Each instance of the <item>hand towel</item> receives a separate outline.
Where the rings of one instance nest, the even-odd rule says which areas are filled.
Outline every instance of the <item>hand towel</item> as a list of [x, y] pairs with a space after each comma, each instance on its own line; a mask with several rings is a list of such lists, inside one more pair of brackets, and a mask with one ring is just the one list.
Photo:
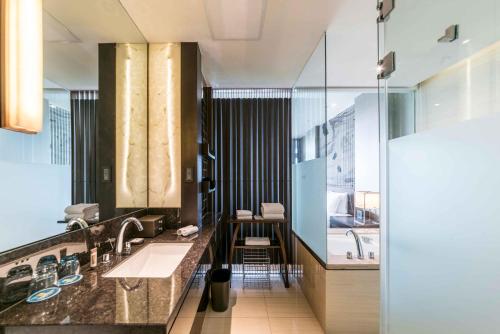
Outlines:
[[269, 246], [270, 244], [270, 239], [267, 237], [246, 237], [245, 240], [245, 245], [247, 245], [252, 246], [250, 245], [257, 246]]
[[64, 212], [70, 215], [72, 214], [83, 213], [91, 214], [99, 211], [99, 204], [97, 203], [82, 203], [78, 204], [67, 206], [64, 210]]
[[177, 231], [177, 235], [182, 235], [182, 233], [189, 230], [195, 226], [193, 225], [189, 225], [178, 229]]
[[68, 221], [71, 219], [76, 218], [80, 218], [86, 220], [99, 219], [99, 215], [98, 212], [96, 213], [88, 213], [90, 214], [84, 213], [66, 214], [65, 216], [65, 220]]
[[237, 217], [242, 216], [251, 216], [253, 215], [252, 211], [248, 210], [236, 210], [236, 215]]
[[276, 219], [277, 220], [283, 220], [285, 219], [284, 214], [279, 214], [271, 213], [267, 214], [265, 213], [262, 215], [263, 219], [270, 220]]
[[253, 218], [253, 216], [237, 216], [236, 219], [239, 220], [252, 220]]
[[197, 233], [199, 230], [200, 229], [196, 226], [191, 226], [191, 227], [184, 229], [181, 233], [182, 236], [185, 237], [186, 237], [193, 234]]
[[281, 203], [261, 203], [261, 212], [263, 215], [267, 213], [274, 214], [282, 214], [286, 211]]

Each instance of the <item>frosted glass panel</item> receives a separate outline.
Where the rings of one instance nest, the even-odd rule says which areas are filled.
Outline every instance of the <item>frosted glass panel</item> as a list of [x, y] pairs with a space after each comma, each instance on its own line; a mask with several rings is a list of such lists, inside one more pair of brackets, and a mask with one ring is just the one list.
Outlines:
[[326, 263], [326, 227], [325, 223], [326, 217], [326, 165], [325, 158], [320, 158], [292, 165], [292, 175], [294, 182], [292, 186], [292, 200], [294, 204], [293, 211], [294, 209], [293, 222], [294, 230], [305, 243]]
[[326, 211], [326, 189], [327, 185], [326, 158], [327, 147], [326, 142], [326, 75], [325, 36], [323, 35], [297, 80], [292, 91], [292, 175], [292, 198], [293, 216], [292, 227], [295, 233], [326, 263], [326, 242], [327, 238]]
[[482, 119], [460, 123], [445, 129], [433, 130], [396, 139], [389, 143], [389, 261], [388, 265], [389, 283], [389, 321], [390, 333], [420, 334], [425, 333], [497, 333], [500, 325], [498, 314], [500, 299], [496, 298], [500, 293], [500, 258], [498, 254], [499, 247], [500, 221], [498, 215], [498, 192], [500, 180], [497, 176], [500, 169], [500, 157], [498, 149], [500, 145], [500, 115], [496, 114]]
[[[392, 105], [388, 100], [388, 138], [387, 149], [386, 233], [381, 237], [386, 239], [386, 272], [382, 276], [387, 291], [384, 295], [386, 334], [497, 333], [500, 325], [498, 314], [500, 308], [498, 279], [500, 275], [499, 243], [500, 221], [498, 217], [500, 146], [500, 3], [496, 0], [467, 1], [463, 0], [408, 0], [399, 2], [384, 26], [385, 35], [384, 52], [396, 51], [396, 70], [386, 84], [389, 92], [392, 87], [409, 87], [414, 91], [415, 105], [412, 125], [412, 107], [402, 100]], [[452, 42], [438, 43], [437, 39], [444, 34], [444, 28], [454, 24], [458, 25], [458, 38]]]

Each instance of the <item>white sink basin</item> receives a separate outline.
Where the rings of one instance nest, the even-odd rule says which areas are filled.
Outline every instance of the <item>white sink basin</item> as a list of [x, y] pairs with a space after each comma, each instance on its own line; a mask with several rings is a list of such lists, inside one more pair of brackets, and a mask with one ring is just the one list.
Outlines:
[[156, 278], [165, 278], [170, 277], [187, 253], [191, 247], [193, 243], [153, 243], [148, 245], [114, 268], [102, 276], [111, 278], [118, 277], [133, 277]]

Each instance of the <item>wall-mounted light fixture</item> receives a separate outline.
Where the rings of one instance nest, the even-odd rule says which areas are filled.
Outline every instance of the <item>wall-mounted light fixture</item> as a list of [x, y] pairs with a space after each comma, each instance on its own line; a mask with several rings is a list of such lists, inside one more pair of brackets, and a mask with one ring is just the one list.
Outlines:
[[355, 218], [356, 222], [363, 224], [367, 223], [369, 221], [378, 222], [378, 213], [380, 206], [380, 193], [376, 192], [357, 191], [355, 194]]
[[0, 0], [0, 7], [0, 127], [11, 130], [28, 133], [37, 133], [42, 130], [43, 118], [43, 51], [42, 0]]
[[147, 131], [147, 120], [148, 116], [147, 103], [147, 63], [148, 59], [147, 52], [147, 44], [116, 44], [116, 51], [116, 172], [116, 208], [123, 208], [147, 207], [148, 185], [147, 171], [148, 165], [147, 144], [148, 140]]
[[175, 208], [181, 206], [181, 43], [164, 43], [160, 44], [116, 44], [116, 207], [121, 208], [152, 207], [162, 208], [166, 207]]
[[148, 207], [171, 207], [175, 208], [181, 206], [181, 83], [181, 44], [177, 43], [149, 44], [149, 83], [149, 98], [148, 155], [149, 159], [148, 172], [149, 179], [148, 184]]

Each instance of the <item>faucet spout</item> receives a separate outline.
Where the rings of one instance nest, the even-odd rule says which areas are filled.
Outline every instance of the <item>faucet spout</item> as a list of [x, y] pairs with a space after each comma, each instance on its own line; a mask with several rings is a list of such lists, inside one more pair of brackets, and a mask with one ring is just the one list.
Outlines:
[[346, 232], [346, 236], [348, 236], [350, 232], [352, 234], [355, 240], [357, 249], [357, 258], [360, 259], [364, 259], [364, 254], [362, 244], [358, 234], [354, 231], [351, 229]]
[[66, 231], [68, 232], [73, 230], [73, 226], [76, 225], [78, 225], [79, 229], [84, 229], [88, 227], [88, 225], [86, 221], [84, 219], [80, 218], [73, 218], [69, 220], [66, 227]]
[[123, 240], [125, 231], [127, 227], [130, 223], [134, 223], [138, 230], [138, 231], [142, 231], [143, 227], [141, 223], [137, 218], [133, 217], [128, 217], [130, 218], [126, 218], [121, 224], [121, 227], [117, 238], [116, 253], [117, 255], [121, 255], [123, 250]]

